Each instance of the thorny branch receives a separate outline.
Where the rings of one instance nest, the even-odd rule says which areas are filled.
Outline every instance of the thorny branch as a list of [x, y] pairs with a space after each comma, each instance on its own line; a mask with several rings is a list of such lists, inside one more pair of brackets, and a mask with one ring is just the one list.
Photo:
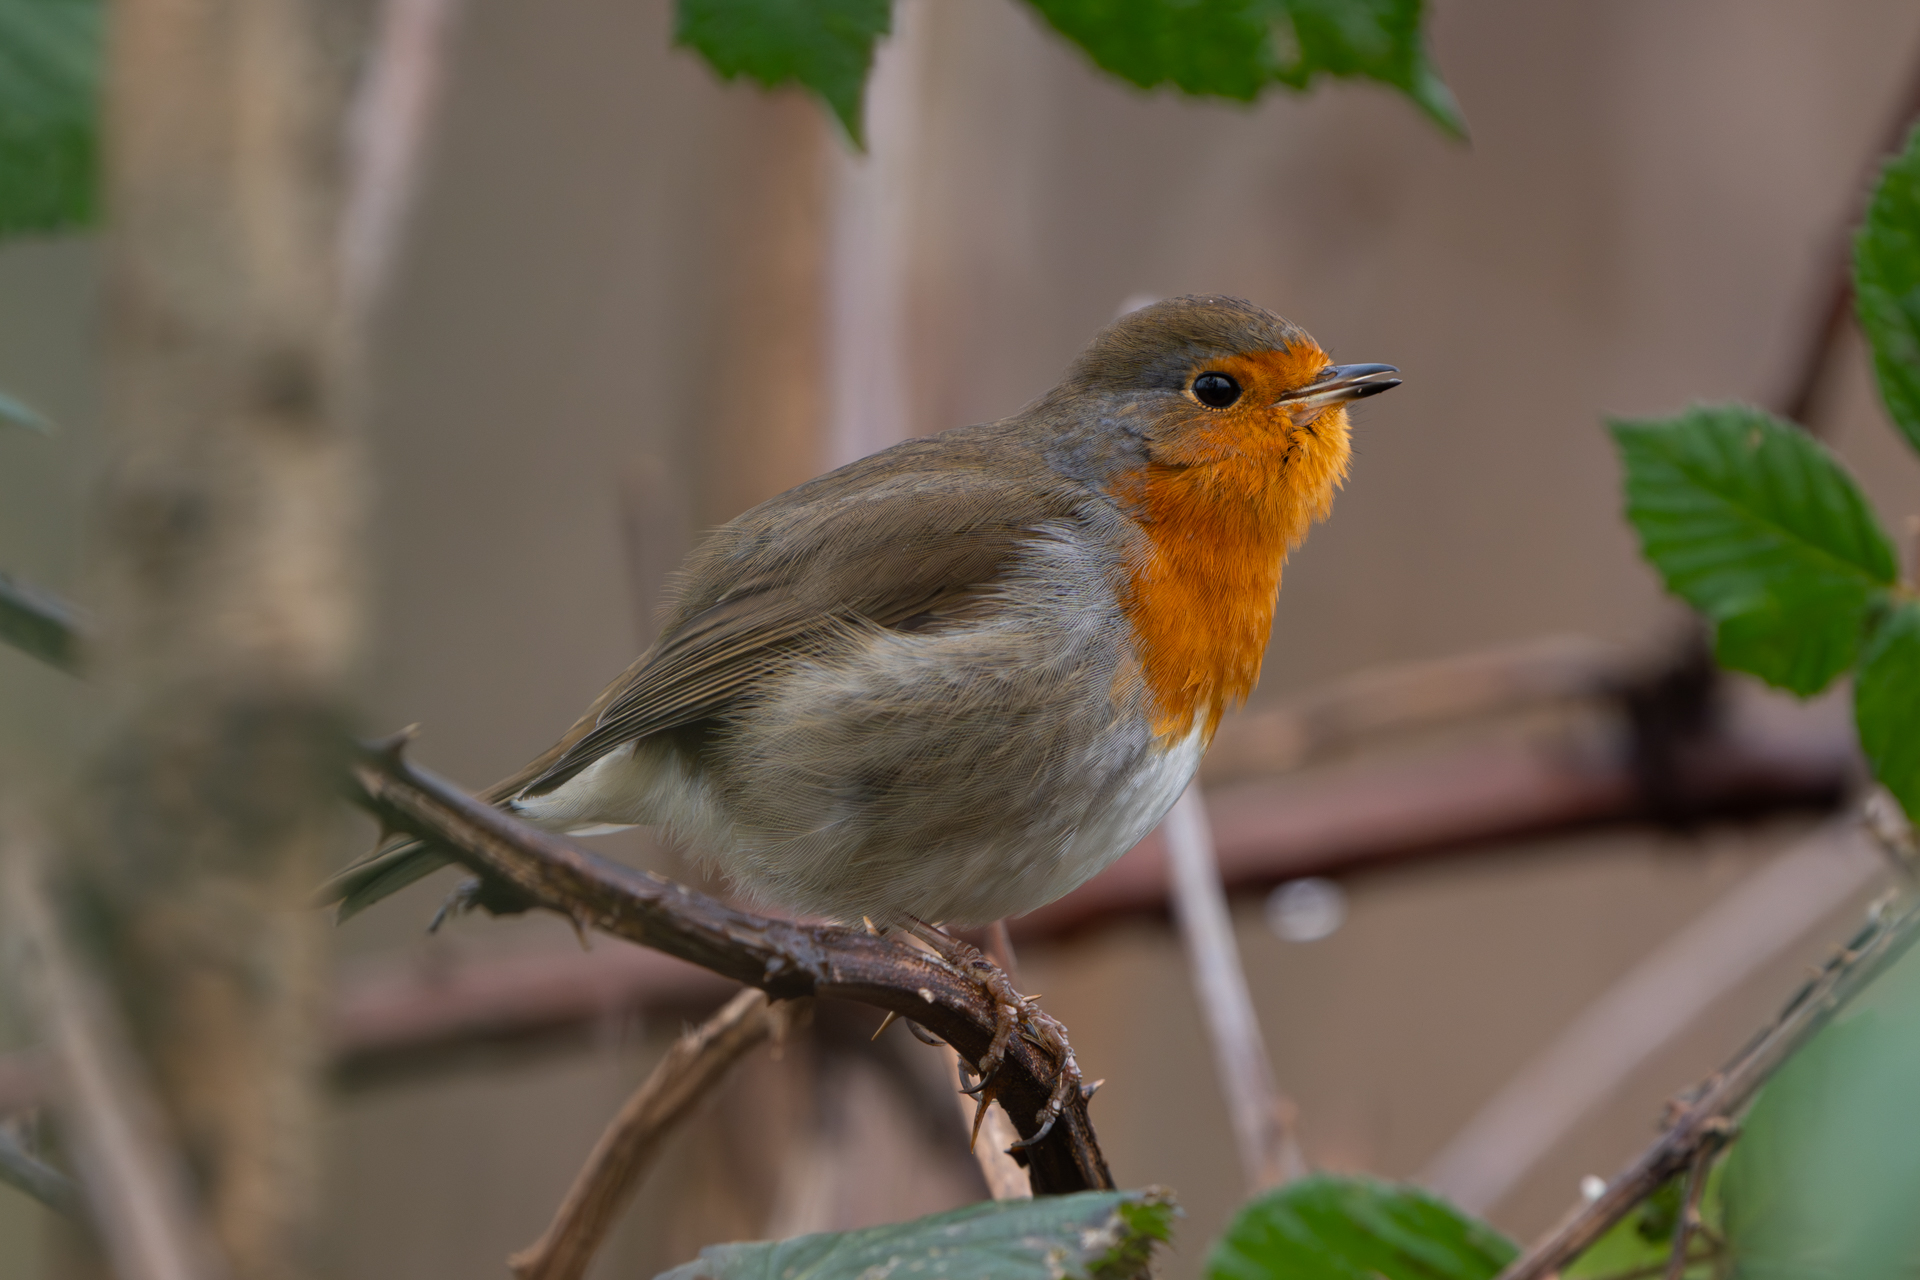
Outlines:
[[1909, 897], [1877, 901], [1859, 932], [1788, 1003], [1777, 1019], [1728, 1065], [1699, 1084], [1676, 1108], [1672, 1121], [1662, 1135], [1610, 1181], [1598, 1197], [1576, 1208], [1553, 1230], [1501, 1273], [1497, 1280], [1540, 1280], [1557, 1272], [1641, 1202], [1725, 1140], [1738, 1115], [1774, 1071], [1825, 1027], [1835, 1013], [1895, 962], [1920, 938], [1920, 898]]
[[544, 1234], [531, 1246], [507, 1260], [517, 1280], [580, 1280], [624, 1204], [645, 1173], [665, 1136], [726, 1074], [739, 1059], [770, 1035], [781, 1036], [785, 1018], [779, 1008], [770, 1008], [765, 992], [750, 988], [739, 994], [703, 1025], [680, 1038], [640, 1088], [627, 1101], [601, 1137]]
[[[980, 1061], [994, 1038], [995, 1011], [978, 984], [936, 958], [896, 939], [835, 926], [792, 923], [741, 911], [683, 886], [591, 855], [476, 800], [449, 783], [404, 762], [400, 740], [361, 749], [352, 769], [356, 799], [390, 828], [434, 841], [483, 879], [480, 904], [514, 910], [537, 906], [563, 914], [582, 929], [592, 928], [664, 951], [761, 990], [774, 1000], [816, 995], [859, 1001], [910, 1019], [951, 1044], [970, 1061]], [[1056, 1122], [1023, 1152], [1036, 1194], [1057, 1194], [1114, 1187], [1088, 1117], [1085, 1095], [1070, 1093]], [[994, 1081], [996, 1095], [1026, 1140], [1039, 1133], [1055, 1081], [1071, 1063], [1055, 1059], [1025, 1035], [1015, 1035]]]

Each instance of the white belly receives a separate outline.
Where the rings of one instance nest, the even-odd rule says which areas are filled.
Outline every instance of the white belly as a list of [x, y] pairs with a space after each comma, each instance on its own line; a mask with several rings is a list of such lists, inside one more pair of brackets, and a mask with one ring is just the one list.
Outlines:
[[1195, 774], [1206, 747], [1204, 725], [1197, 724], [1192, 732], [1168, 751], [1148, 754], [1112, 803], [1096, 807], [1085, 816], [1062, 855], [1045, 900], [1053, 901], [1099, 873], [1148, 834], [1172, 807]]

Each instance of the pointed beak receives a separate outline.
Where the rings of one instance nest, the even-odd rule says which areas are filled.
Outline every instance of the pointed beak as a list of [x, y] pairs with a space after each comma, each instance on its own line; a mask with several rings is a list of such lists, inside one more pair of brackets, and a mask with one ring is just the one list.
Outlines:
[[1329, 365], [1315, 380], [1280, 397], [1276, 404], [1284, 407], [1294, 414], [1312, 415], [1339, 404], [1377, 394], [1401, 384], [1396, 367], [1384, 364]]

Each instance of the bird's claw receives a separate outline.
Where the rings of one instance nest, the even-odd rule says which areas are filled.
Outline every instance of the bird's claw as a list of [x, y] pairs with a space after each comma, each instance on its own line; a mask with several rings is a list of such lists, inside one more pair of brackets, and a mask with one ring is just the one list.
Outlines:
[[1014, 989], [1010, 977], [972, 946], [928, 925], [922, 935], [956, 971], [977, 985], [995, 1010], [995, 1032], [990, 1044], [973, 1069], [977, 1079], [959, 1091], [978, 1101], [972, 1129], [976, 1138], [987, 1107], [995, 1100], [994, 1077], [1004, 1063], [1014, 1036], [1020, 1033], [1060, 1063], [1049, 1099], [1035, 1116], [1038, 1127], [1033, 1135], [1013, 1144], [1012, 1150], [1034, 1147], [1048, 1136], [1069, 1101], [1082, 1086], [1082, 1076], [1061, 1024], [1038, 1008], [1036, 996], [1026, 996]]
[[460, 882], [441, 904], [427, 927], [428, 934], [435, 934], [447, 920], [474, 911], [481, 903], [485, 887], [479, 877], [467, 877]]
[[1012, 1144], [1010, 1150], [1022, 1150], [1035, 1146], [1046, 1138], [1063, 1112], [1068, 1100], [1078, 1091], [1084, 1100], [1092, 1091], [1083, 1089], [1083, 1080], [1070, 1044], [1064, 1034], [1064, 1030], [1057, 1021], [1036, 1009], [1032, 1013], [1037, 1032], [1031, 1038], [1043, 1047], [1053, 1050], [1060, 1064], [1049, 1100], [1035, 1116], [1038, 1126], [1032, 1135]]

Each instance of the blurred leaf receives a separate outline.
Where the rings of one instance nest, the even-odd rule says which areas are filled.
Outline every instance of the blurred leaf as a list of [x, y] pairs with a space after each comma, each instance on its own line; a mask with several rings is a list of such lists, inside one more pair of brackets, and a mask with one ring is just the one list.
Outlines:
[[1667, 586], [1717, 623], [1716, 655], [1723, 666], [1748, 672], [1804, 696], [1819, 691], [1857, 659], [1867, 615], [1897, 575], [1894, 552], [1859, 490], [1827, 449], [1797, 428], [1749, 406], [1698, 407], [1673, 420], [1611, 423], [1626, 470], [1627, 516], [1640, 534], [1644, 554], [1664, 576]]
[[1205, 1269], [1206, 1280], [1461, 1280], [1489, 1280], [1516, 1255], [1515, 1246], [1497, 1231], [1421, 1190], [1360, 1177], [1316, 1175], [1262, 1196], [1243, 1208], [1210, 1253]]
[[1280, 78], [1281, 68], [1275, 43], [1275, 23], [1285, 14], [1282, 0], [1029, 0], [1052, 27], [1083, 48], [1099, 67], [1139, 87], [1150, 89], [1169, 82], [1187, 94], [1249, 101]]
[[1450, 134], [1466, 136], [1458, 105], [1431, 65], [1422, 28], [1423, 0], [1029, 0], [1052, 27], [1080, 46], [1103, 69], [1144, 89], [1170, 83], [1187, 94], [1250, 101], [1275, 82], [1301, 91], [1320, 75], [1370, 78], [1402, 90]]
[[19, 426], [45, 434], [53, 431], [51, 422], [24, 402], [0, 390], [0, 422]]
[[982, 1203], [912, 1221], [851, 1232], [810, 1235], [777, 1242], [722, 1244], [703, 1249], [698, 1259], [663, 1273], [659, 1280], [853, 1280], [865, 1276], [911, 1276], [916, 1280], [1128, 1280], [1143, 1270], [1155, 1243], [1166, 1240], [1177, 1209], [1165, 1191], [1151, 1189], [1135, 1192], [1101, 1192]]
[[70, 672], [77, 671], [80, 655], [80, 638], [75, 613], [69, 606], [50, 594], [24, 585], [0, 575], [0, 639], [52, 665]]
[[1898, 800], [1910, 818], [1920, 822], [1920, 606], [1910, 600], [1899, 603], [1870, 639], [1855, 686], [1855, 717], [1861, 744], [1876, 777]]
[[1279, 79], [1297, 88], [1306, 88], [1317, 74], [1370, 78], [1401, 90], [1447, 132], [1463, 139], [1468, 131], [1457, 102], [1432, 65], [1422, 27], [1423, 0], [1284, 0], [1284, 8], [1291, 18], [1296, 54], [1281, 68]]
[[743, 73], [767, 88], [796, 82], [814, 93], [831, 108], [856, 146], [865, 147], [861, 104], [876, 40], [890, 31], [891, 0], [678, 0], [675, 42], [696, 49], [728, 81]]
[[0, 0], [0, 236], [84, 227], [93, 220], [97, 185], [98, 88], [102, 55], [102, 7], [98, 0]]
[[69, 1217], [79, 1217], [82, 1211], [78, 1186], [64, 1174], [41, 1161], [28, 1151], [8, 1128], [0, 1127], [0, 1183], [8, 1184], [59, 1213]]
[[[1672, 1245], [1684, 1190], [1685, 1175], [1671, 1180], [1613, 1227], [1560, 1273], [1567, 1280], [1606, 1280], [1630, 1275], [1664, 1276], [1671, 1257]], [[1705, 1225], [1717, 1233], [1719, 1226], [1717, 1185], [1723, 1165], [1714, 1166], [1700, 1206]], [[1709, 1280], [1713, 1275], [1713, 1259], [1703, 1256], [1711, 1247], [1706, 1239], [1698, 1239], [1689, 1252], [1698, 1260], [1690, 1263], [1684, 1274], [1685, 1280]]]
[[1874, 367], [1888, 411], [1910, 444], [1920, 450], [1920, 129], [1913, 131], [1903, 152], [1887, 163], [1854, 244], [1854, 284], [1858, 318], [1872, 346]]
[[1854, 1007], [1797, 1054], [1768, 1083], [1744, 1121], [1721, 1184], [1724, 1224], [1737, 1280], [1906, 1280], [1920, 1272], [1920, 1116], [1920, 955], [1909, 955], [1866, 991]]

